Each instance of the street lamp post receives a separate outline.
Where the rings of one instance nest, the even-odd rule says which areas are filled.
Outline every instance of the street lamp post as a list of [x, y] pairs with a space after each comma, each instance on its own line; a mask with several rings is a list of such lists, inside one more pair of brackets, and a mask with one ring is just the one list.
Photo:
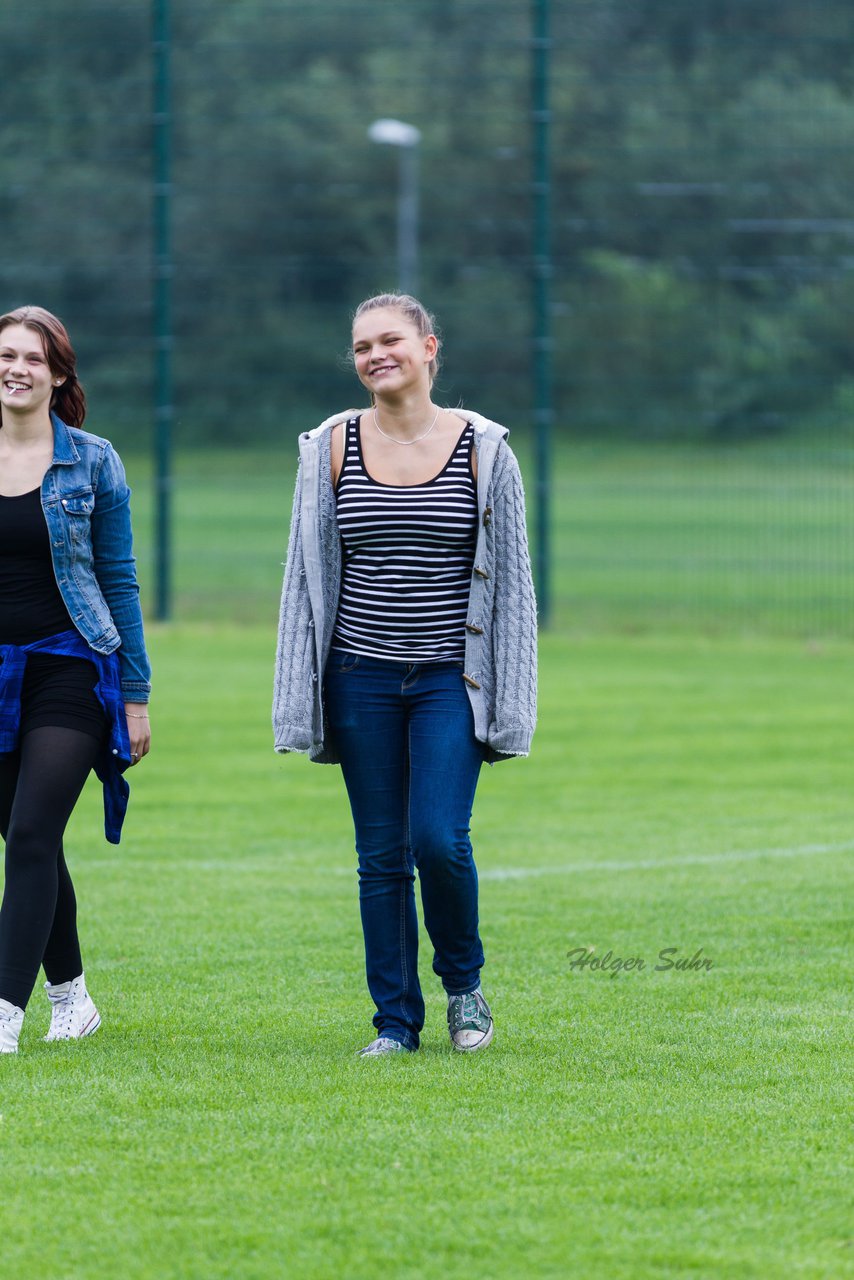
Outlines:
[[418, 147], [421, 137], [420, 131], [413, 125], [394, 119], [383, 118], [373, 122], [368, 130], [368, 138], [375, 143], [396, 146], [399, 150], [399, 186], [397, 206], [397, 242], [398, 288], [400, 292], [413, 294], [417, 291], [418, 243]]

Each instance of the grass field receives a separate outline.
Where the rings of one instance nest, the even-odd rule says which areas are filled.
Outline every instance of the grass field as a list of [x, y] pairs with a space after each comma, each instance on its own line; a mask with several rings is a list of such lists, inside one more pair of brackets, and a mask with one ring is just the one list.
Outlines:
[[[272, 630], [195, 624], [151, 630], [157, 685], [154, 752], [135, 775], [126, 839], [118, 850], [103, 843], [98, 789], [84, 796], [67, 843], [79, 893], [87, 975], [105, 1020], [96, 1038], [73, 1045], [45, 1045], [46, 998], [34, 994], [17, 1058], [0, 1059], [2, 1274], [5, 1280], [319, 1277], [582, 1277], [586, 1280], [833, 1278], [854, 1275], [850, 1190], [850, 865], [852, 834], [850, 642], [737, 637], [549, 635], [542, 645], [542, 719], [532, 758], [484, 772], [473, 829], [481, 877], [486, 989], [498, 1019], [494, 1046], [479, 1056], [452, 1055], [444, 1026], [443, 1000], [423, 954], [429, 1016], [422, 1051], [403, 1060], [357, 1061], [352, 1051], [370, 1038], [349, 819], [338, 771], [271, 753], [268, 720]], [[646, 968], [617, 974], [572, 968], [570, 952], [580, 947], [645, 959]], [[712, 969], [656, 971], [659, 950], [673, 947], [685, 959], [702, 950]]]

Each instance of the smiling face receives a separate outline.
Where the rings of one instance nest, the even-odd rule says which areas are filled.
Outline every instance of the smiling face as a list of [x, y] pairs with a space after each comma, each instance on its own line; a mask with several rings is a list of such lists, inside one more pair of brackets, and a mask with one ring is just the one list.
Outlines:
[[30, 416], [48, 413], [55, 387], [66, 380], [58, 377], [50, 370], [43, 340], [39, 332], [22, 324], [12, 324], [0, 331], [0, 405], [3, 411]]
[[409, 391], [430, 389], [430, 363], [436, 355], [437, 341], [434, 335], [422, 336], [415, 325], [399, 309], [389, 307], [370, 310], [357, 317], [353, 327], [353, 348], [356, 371], [361, 382], [374, 395], [396, 395]]

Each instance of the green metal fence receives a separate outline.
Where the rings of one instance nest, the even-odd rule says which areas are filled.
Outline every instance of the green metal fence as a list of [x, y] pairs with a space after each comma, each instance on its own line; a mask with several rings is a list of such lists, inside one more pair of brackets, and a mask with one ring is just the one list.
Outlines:
[[[359, 394], [346, 361], [349, 310], [366, 294], [395, 284], [399, 267], [396, 228], [400, 155], [368, 136], [372, 123], [391, 116], [419, 132], [419, 289], [443, 322], [447, 359], [438, 394], [507, 422], [525, 464], [534, 512], [546, 512], [535, 478], [534, 422], [549, 427], [550, 518], [531, 530], [540, 549], [551, 530], [554, 621], [557, 626], [769, 627], [803, 635], [853, 633], [851, 485], [854, 391], [850, 349], [854, 224], [852, 30], [845, 0], [561, 0], [432, 0], [375, 11], [357, 0], [322, 0], [309, 7], [284, 0], [170, 0], [171, 128], [171, 263], [157, 274], [157, 120], [154, 21], [164, 2], [81, 0], [69, 24], [66, 0], [46, 0], [38, 6], [3, 6], [0, 28], [12, 73], [0, 79], [0, 277], [5, 307], [36, 300], [65, 317], [78, 348], [94, 429], [112, 437], [138, 471], [139, 527], [148, 605], [155, 606], [146, 461], [155, 441], [154, 318], [163, 281], [171, 288], [176, 465], [174, 499], [176, 615], [216, 617], [224, 609], [266, 616], [272, 570], [251, 606], [237, 607], [260, 564], [280, 560], [296, 433]], [[548, 113], [548, 200], [538, 206], [537, 132], [536, 113]], [[241, 477], [240, 491], [204, 469], [213, 448], [243, 451], [226, 472]], [[546, 353], [553, 404], [536, 391], [537, 358]], [[536, 238], [537, 212], [549, 217], [548, 238]], [[217, 565], [222, 589], [203, 587]]]

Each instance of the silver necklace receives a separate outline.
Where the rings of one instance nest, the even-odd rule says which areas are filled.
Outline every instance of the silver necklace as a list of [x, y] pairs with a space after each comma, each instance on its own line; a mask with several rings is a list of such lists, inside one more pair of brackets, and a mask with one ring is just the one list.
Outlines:
[[426, 438], [433, 430], [438, 420], [441, 408], [437, 407], [434, 417], [428, 428], [421, 434], [409, 440], [402, 440], [383, 431], [378, 422], [376, 407], [373, 408], [373, 418], [375, 426], [380, 435], [390, 441], [402, 446], [407, 446], [412, 445]]

